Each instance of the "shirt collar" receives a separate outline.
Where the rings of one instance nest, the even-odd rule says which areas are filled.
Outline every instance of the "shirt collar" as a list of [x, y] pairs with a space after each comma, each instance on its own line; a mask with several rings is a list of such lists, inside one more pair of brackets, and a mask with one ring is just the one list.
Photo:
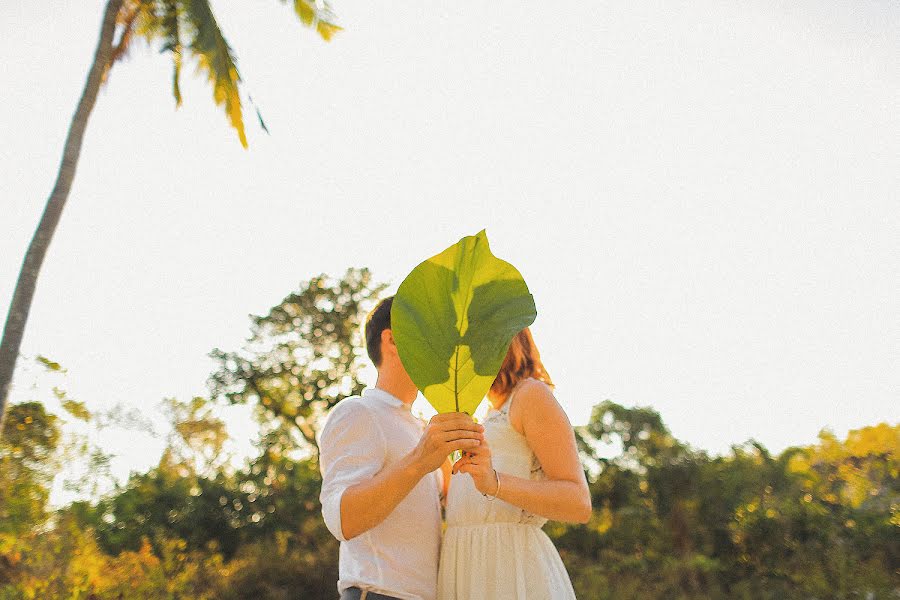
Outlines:
[[384, 403], [392, 407], [399, 408], [403, 408], [407, 411], [411, 411], [411, 404], [405, 404], [398, 398], [386, 391], [378, 388], [368, 388], [363, 391], [363, 397], [373, 399]]

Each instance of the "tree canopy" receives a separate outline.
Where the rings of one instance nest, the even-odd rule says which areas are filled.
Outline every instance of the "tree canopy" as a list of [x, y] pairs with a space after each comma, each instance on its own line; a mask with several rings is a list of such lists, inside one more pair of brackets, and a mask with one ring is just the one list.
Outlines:
[[[360, 324], [384, 287], [364, 269], [351, 269], [341, 277], [318, 276], [302, 284], [264, 315], [251, 317], [251, 335], [239, 351], [212, 351], [218, 366], [210, 377], [210, 397], [163, 403], [172, 425], [161, 461], [145, 473], [136, 473], [102, 498], [87, 498], [52, 511], [46, 505], [50, 482], [60, 456], [60, 419], [36, 401], [12, 405], [0, 451], [0, 598], [106, 598], [288, 599], [303, 589], [305, 598], [333, 598], [336, 591], [338, 545], [323, 524], [318, 497], [320, 482], [314, 438], [324, 413], [344, 396], [361, 391]], [[900, 587], [900, 426], [882, 423], [850, 432], [844, 440], [824, 430], [817, 443], [773, 454], [752, 439], [721, 455], [710, 455], [673, 436], [656, 410], [605, 401], [594, 408], [590, 422], [576, 431], [595, 509], [588, 525], [549, 524], [544, 527], [560, 551], [579, 597], [597, 599], [745, 599], [894, 597]], [[251, 403], [261, 424], [258, 453], [237, 469], [220, 454], [226, 433], [213, 408], [231, 403]], [[85, 419], [103, 419], [82, 406]]]

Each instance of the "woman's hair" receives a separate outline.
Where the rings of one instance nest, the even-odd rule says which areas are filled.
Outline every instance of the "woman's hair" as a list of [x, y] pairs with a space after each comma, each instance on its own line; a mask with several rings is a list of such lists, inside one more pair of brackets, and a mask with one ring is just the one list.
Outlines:
[[543, 382], [550, 386], [554, 385], [541, 360], [540, 355], [529, 328], [527, 327], [513, 337], [508, 351], [500, 370], [489, 391], [490, 395], [497, 397], [506, 397], [518, 383], [524, 379], [533, 378]]

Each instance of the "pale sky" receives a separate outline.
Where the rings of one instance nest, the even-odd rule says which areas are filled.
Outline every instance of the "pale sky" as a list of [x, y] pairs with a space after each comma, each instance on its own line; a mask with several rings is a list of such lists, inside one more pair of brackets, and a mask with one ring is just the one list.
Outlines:
[[[774, 450], [812, 442], [824, 426], [843, 436], [848, 429], [899, 419], [900, 377], [900, 2], [867, 0], [521, 3], [334, 2], [345, 31], [327, 44], [299, 26], [288, 7], [271, 0], [212, 2], [248, 85], [272, 132], [267, 137], [246, 113], [251, 149], [243, 151], [205, 83], [185, 69], [183, 108], [174, 110], [169, 59], [140, 45], [115, 70], [92, 115], [74, 188], [40, 278], [23, 352], [46, 354], [68, 367], [71, 393], [96, 408], [121, 402], [154, 415], [160, 398], [204, 393], [211, 348], [236, 349], [249, 331], [248, 313], [263, 313], [311, 275], [364, 265], [395, 287], [414, 265], [463, 237], [486, 227], [495, 254], [519, 267], [535, 296], [539, 314], [533, 329], [561, 401], [574, 423], [585, 422], [593, 405], [605, 399], [657, 408], [677, 438], [717, 453], [753, 437]], [[101, 0], [0, 2], [4, 113], [0, 121], [0, 174], [4, 187], [0, 225], [0, 298], [4, 316], [23, 254], [54, 180], [65, 133], [97, 41]], [[103, 442], [119, 455], [116, 470], [145, 469], [157, 460], [161, 443], [135, 434], [109, 435]], [[254, 429], [232, 414], [232, 433], [244, 444]], [[13, 398], [28, 396], [23, 379]]]

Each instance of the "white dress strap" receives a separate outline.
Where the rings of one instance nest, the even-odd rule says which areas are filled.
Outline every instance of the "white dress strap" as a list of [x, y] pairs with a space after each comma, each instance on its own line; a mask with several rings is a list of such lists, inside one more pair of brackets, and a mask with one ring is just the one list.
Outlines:
[[522, 385], [528, 378], [521, 380], [515, 384], [513, 388], [510, 392], [507, 399], [504, 403], [499, 410], [504, 413], [508, 416], [509, 414], [510, 407], [515, 395], [521, 387]]

